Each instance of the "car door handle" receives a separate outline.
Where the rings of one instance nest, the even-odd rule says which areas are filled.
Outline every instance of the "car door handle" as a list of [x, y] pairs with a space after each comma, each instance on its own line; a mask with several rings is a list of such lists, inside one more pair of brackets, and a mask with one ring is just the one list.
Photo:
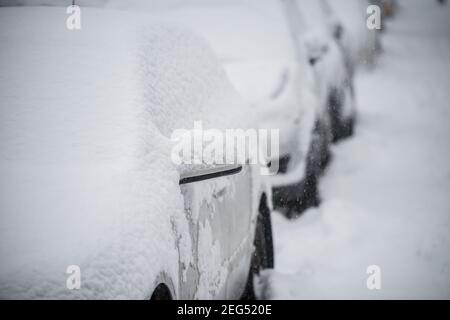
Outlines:
[[207, 180], [236, 174], [242, 171], [242, 165], [224, 165], [226, 166], [221, 166], [197, 171], [181, 175], [179, 182], [180, 185]]

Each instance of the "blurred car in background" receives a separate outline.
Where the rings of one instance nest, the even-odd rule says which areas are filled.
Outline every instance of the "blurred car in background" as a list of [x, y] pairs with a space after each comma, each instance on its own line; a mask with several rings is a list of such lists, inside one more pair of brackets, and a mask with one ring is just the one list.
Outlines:
[[61, 9], [45, 7], [0, 8], [0, 42], [9, 44], [0, 50], [0, 110], [0, 220], [0, 298], [14, 299], [194, 299], [254, 297], [253, 279], [259, 270], [274, 267], [268, 191], [259, 177], [259, 171], [249, 165], [225, 166], [176, 166], [170, 158], [172, 131], [179, 128], [191, 128], [195, 120], [202, 120], [207, 126], [218, 128], [253, 125], [246, 116], [251, 110], [230, 84], [223, 69], [208, 45], [199, 37], [169, 25], [150, 24], [149, 15], [103, 9], [83, 8], [83, 31], [69, 31], [61, 21]]
[[370, 5], [371, 4], [378, 5], [381, 9], [382, 17], [387, 18], [393, 17], [397, 11], [397, 7], [398, 5], [396, 0], [369, 0]]
[[313, 67], [320, 90], [321, 104], [324, 114], [329, 116], [333, 142], [352, 134], [356, 115], [353, 81], [353, 61], [347, 58], [346, 47], [339, 40], [343, 32], [341, 25], [334, 20], [330, 7], [324, 1], [308, 0], [283, 0], [291, 29], [295, 39], [304, 45], [310, 63]]
[[381, 52], [380, 32], [376, 30], [370, 30], [366, 24], [367, 14], [366, 12], [369, 2], [357, 0], [342, 0], [338, 1], [322, 0], [325, 7], [328, 7], [330, 12], [331, 20], [342, 26], [341, 33], [339, 40], [345, 50], [346, 56], [351, 60], [355, 68], [362, 66], [371, 66], [375, 63], [377, 55]]

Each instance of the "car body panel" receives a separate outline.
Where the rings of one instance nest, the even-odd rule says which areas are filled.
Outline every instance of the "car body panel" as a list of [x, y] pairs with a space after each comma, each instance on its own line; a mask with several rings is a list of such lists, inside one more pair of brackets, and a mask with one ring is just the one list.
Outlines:
[[[248, 273], [249, 261], [250, 263], [248, 252], [252, 250], [255, 209], [249, 200], [252, 196], [251, 186], [252, 182], [250, 169], [245, 165], [242, 171], [231, 176], [215, 178], [203, 181], [186, 184], [181, 186], [182, 191], [185, 201], [185, 209], [190, 223], [191, 233], [194, 237], [193, 241], [197, 246], [194, 250], [195, 263], [189, 266], [196, 275], [189, 278], [190, 283], [181, 282], [182, 298], [226, 298], [237, 297], [228, 294], [229, 289], [235, 293], [240, 291], [234, 288], [245, 281], [247, 274], [242, 278], [239, 265], [244, 257], [244, 268]], [[192, 288], [198, 288], [193, 293]], [[241, 252], [245, 253], [243, 258]]]
[[[190, 126], [195, 118], [201, 118], [208, 125], [226, 128], [226, 123], [241, 124], [238, 111], [247, 110], [246, 104], [234, 90], [214, 55], [202, 38], [169, 25], [149, 25], [148, 16], [114, 10], [83, 8], [83, 15], [86, 31], [68, 31], [61, 22], [62, 8], [0, 8], [0, 40], [8, 45], [0, 51], [2, 73], [0, 91], [1, 100], [0, 169], [2, 176], [0, 184], [0, 297], [30, 299], [149, 299], [158, 284], [164, 282], [174, 298], [209, 298], [238, 297], [243, 269], [247, 268], [252, 249], [247, 240], [252, 237], [251, 224], [263, 186], [255, 170], [247, 167], [235, 175], [179, 187], [180, 169], [170, 159], [172, 129]], [[67, 266], [78, 265], [81, 271], [81, 286], [78, 291], [67, 288]], [[190, 194], [199, 192], [209, 200], [197, 202]], [[218, 274], [214, 268], [219, 260], [226, 270]], [[213, 250], [218, 256], [210, 256], [212, 246], [221, 250]], [[194, 220], [189, 218], [190, 213], [198, 215]]]

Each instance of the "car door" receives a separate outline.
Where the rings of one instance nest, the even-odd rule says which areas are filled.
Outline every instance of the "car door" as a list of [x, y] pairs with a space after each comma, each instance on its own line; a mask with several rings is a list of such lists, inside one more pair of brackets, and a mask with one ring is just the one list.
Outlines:
[[187, 275], [181, 279], [182, 296], [203, 299], [215, 298], [224, 299], [235, 295], [239, 291], [243, 276], [245, 278], [248, 271], [252, 241], [251, 232], [252, 207], [251, 198], [251, 174], [249, 166], [233, 165], [226, 165], [205, 169], [195, 169], [182, 175], [180, 181], [181, 188], [185, 201], [185, 210], [189, 220], [193, 246], [193, 260], [190, 266], [183, 266], [181, 271]]

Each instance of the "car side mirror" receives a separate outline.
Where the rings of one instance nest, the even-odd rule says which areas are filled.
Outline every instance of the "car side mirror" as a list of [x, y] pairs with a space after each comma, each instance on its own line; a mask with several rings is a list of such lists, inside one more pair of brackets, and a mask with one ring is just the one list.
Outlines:
[[343, 28], [341, 24], [335, 24], [333, 27], [332, 34], [333, 38], [338, 41], [342, 40]]
[[313, 48], [309, 48], [309, 54], [308, 61], [311, 66], [313, 66], [325, 56], [329, 50], [328, 45], [322, 45]]
[[308, 62], [309, 62], [310, 65], [313, 66], [315, 65], [318, 59], [319, 58], [314, 57], [310, 57]]

